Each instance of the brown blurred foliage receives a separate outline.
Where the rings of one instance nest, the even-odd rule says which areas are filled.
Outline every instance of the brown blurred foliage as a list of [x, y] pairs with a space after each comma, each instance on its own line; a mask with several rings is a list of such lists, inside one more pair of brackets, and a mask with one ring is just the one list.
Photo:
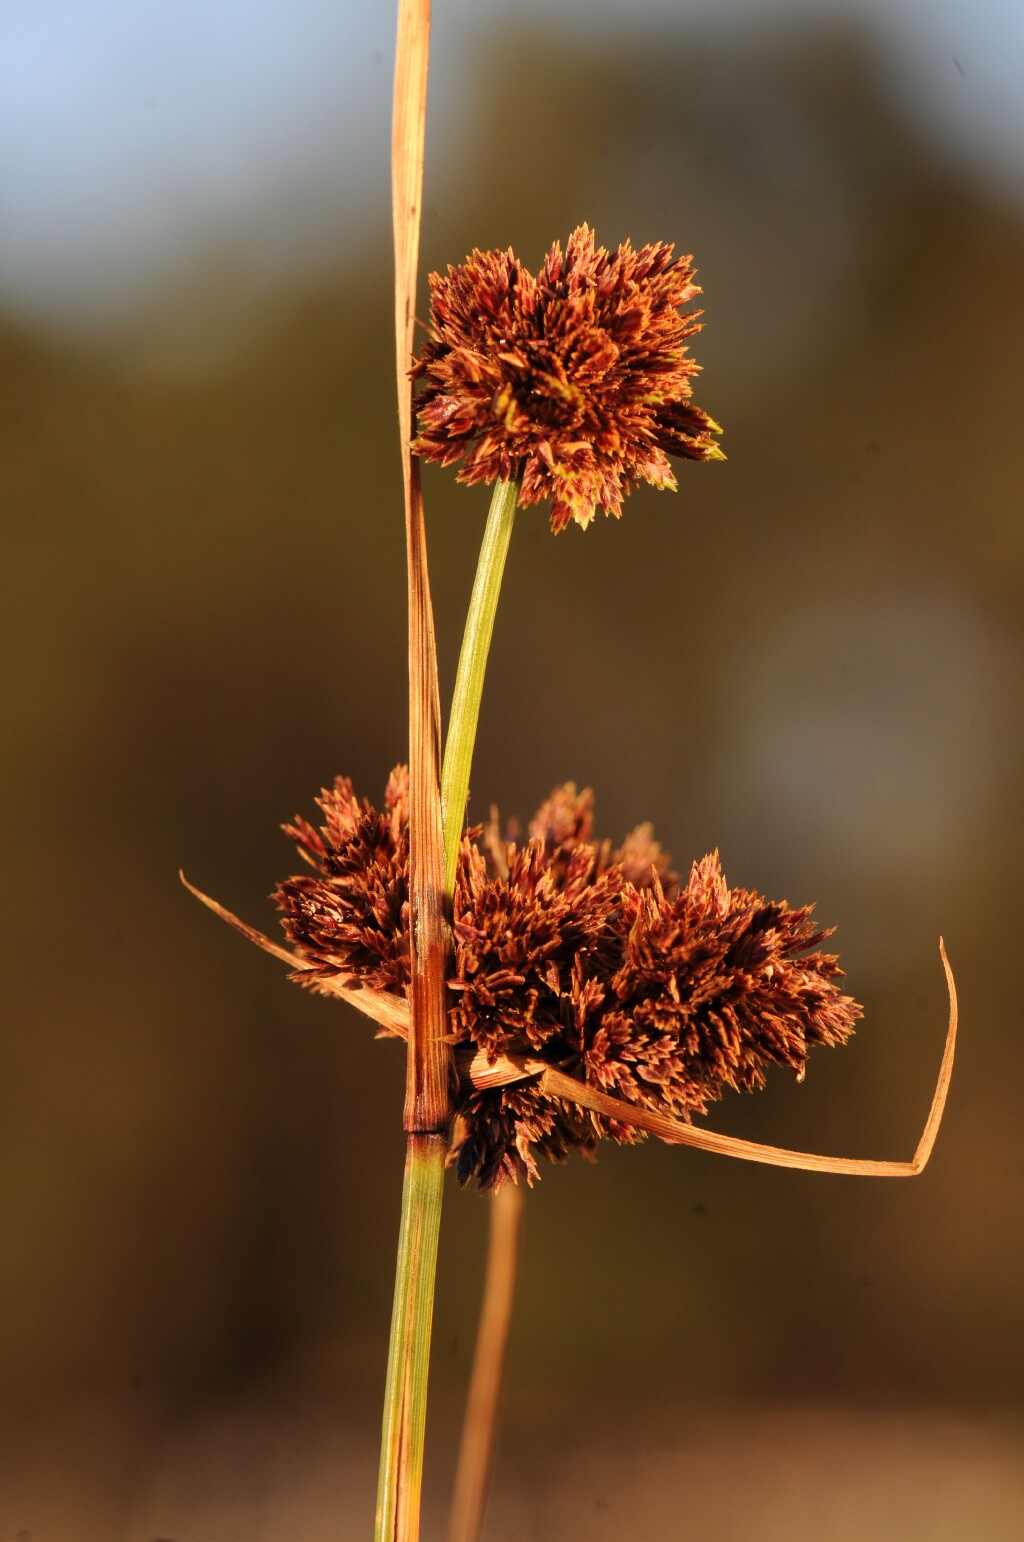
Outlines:
[[[923, 1494], [959, 1431], [1018, 1418], [1024, 1347], [1021, 1300], [1018, 945], [1024, 541], [1018, 401], [1024, 224], [1015, 210], [942, 165], [883, 94], [870, 38], [840, 29], [620, 38], [612, 50], [539, 32], [500, 34], [467, 89], [465, 137], [444, 166], [429, 160], [424, 272], [479, 246], [513, 244], [528, 264], [585, 217], [606, 243], [666, 239], [697, 255], [707, 312], [700, 399], [726, 427], [727, 466], [682, 468], [678, 495], [635, 494], [621, 521], [551, 539], [542, 510], [519, 516], [485, 699], [472, 808], [527, 814], [560, 779], [595, 785], [599, 828], [615, 837], [647, 818], [680, 865], [719, 845], [729, 881], [820, 906], [868, 1016], [849, 1050], [814, 1058], [802, 1089], [777, 1076], [759, 1099], [728, 1098], [713, 1122], [737, 1134], [846, 1154], [909, 1156], [926, 1111], [945, 1024], [939, 929], [961, 984], [962, 1046], [946, 1123], [924, 1179], [886, 1184], [774, 1172], [650, 1146], [551, 1171], [531, 1198], [494, 1535], [553, 1537], [557, 1506], [524, 1519], [513, 1493], [540, 1426], [550, 1449], [613, 1451], [624, 1408], [646, 1409], [681, 1462], [695, 1426], [713, 1442], [716, 1407], [806, 1403], [944, 1423], [905, 1470]], [[266, 297], [219, 356], [208, 318], [234, 317], [234, 286], [219, 267], [100, 351], [75, 350], [0, 322], [2, 380], [5, 874], [0, 1349], [12, 1465], [2, 1517], [34, 1538], [242, 1535], [187, 1508], [263, 1465], [263, 1447], [288, 1445], [298, 1507], [275, 1533], [310, 1536], [351, 1484], [355, 1535], [370, 1514], [402, 1156], [400, 1055], [343, 1006], [306, 997], [187, 898], [175, 870], [269, 929], [268, 890], [295, 862], [278, 828], [339, 770], [373, 797], [405, 749], [403, 544], [391, 377], [390, 255], [384, 188], [370, 224], [331, 277]], [[431, 1482], [440, 1490], [471, 1344], [483, 1242], [483, 1202], [450, 1191], [434, 1343], [438, 1417]], [[428, 474], [427, 504], [443, 678], [450, 682], [487, 495]], [[716, 1537], [827, 1534], [745, 1521], [743, 1484], [720, 1500]], [[622, 1508], [600, 1521], [584, 1456], [573, 1470], [588, 1536], [628, 1534]], [[222, 1451], [189, 1432], [223, 1409], [220, 1426], [257, 1431]], [[985, 1537], [1003, 1536], [1011, 1497], [993, 1480]], [[928, 1536], [912, 1503], [884, 1536]]]

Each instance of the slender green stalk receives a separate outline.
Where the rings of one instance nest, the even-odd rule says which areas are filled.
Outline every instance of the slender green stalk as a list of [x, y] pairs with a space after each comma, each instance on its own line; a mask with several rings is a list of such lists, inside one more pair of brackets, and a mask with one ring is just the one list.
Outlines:
[[389, 1353], [374, 1542], [415, 1542], [418, 1537], [432, 1314], [447, 1136], [411, 1134], [408, 1138], [394, 1302]]
[[463, 826], [486, 664], [519, 490], [518, 479], [495, 483], [480, 553], [461, 650], [442, 769], [441, 792], [446, 893], [452, 897], [458, 853]]
[[[482, 1526], [501, 1388], [503, 1366], [514, 1297], [522, 1195], [508, 1185], [492, 1201], [492, 1230], [486, 1286], [457, 1474], [451, 1533], [452, 1542], [475, 1542]], [[486, 665], [519, 491], [519, 479], [495, 483], [480, 553], [459, 661], [442, 771], [441, 793], [445, 886], [449, 902], [453, 895], [458, 853], [463, 827]]]
[[[415, 1542], [418, 1537], [432, 1314], [447, 1136], [443, 1134], [409, 1131], [385, 1398], [374, 1542]], [[496, 483], [483, 539], [460, 656], [441, 779], [445, 891], [451, 901], [488, 653], [519, 489], [517, 480]]]

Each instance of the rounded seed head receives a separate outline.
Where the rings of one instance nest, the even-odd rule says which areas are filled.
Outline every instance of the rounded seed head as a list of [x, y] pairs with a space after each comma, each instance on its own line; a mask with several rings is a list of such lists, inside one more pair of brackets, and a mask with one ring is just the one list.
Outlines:
[[618, 518], [624, 496], [643, 480], [661, 489], [677, 486], [668, 458], [724, 459], [716, 440], [720, 427], [691, 401], [692, 380], [699, 367], [689, 354], [686, 340], [700, 328], [701, 311], [684, 309], [699, 292], [690, 257], [674, 258], [672, 245], [653, 244], [634, 251], [628, 240], [611, 253], [595, 244], [594, 234], [585, 224], [571, 234], [564, 252], [556, 241], [535, 278], [510, 251], [473, 252], [464, 264], [430, 276], [430, 331], [411, 372], [421, 384], [416, 401], [420, 429], [411, 446], [418, 456], [447, 465], [461, 462], [457, 479], [470, 484], [521, 476], [520, 503], [551, 499], [551, 528], [558, 532], [572, 520], [585, 528], [599, 507]]

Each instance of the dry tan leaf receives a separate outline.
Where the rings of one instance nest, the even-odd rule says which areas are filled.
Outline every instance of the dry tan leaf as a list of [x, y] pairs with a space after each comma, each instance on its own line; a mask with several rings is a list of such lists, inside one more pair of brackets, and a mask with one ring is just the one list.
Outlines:
[[447, 930], [444, 912], [443, 851], [440, 793], [440, 715], [435, 638], [428, 574], [423, 506], [418, 463], [411, 454], [412, 386], [408, 371], [411, 363], [422, 190], [430, 16], [430, 0], [399, 0], [392, 148], [392, 182], [395, 265], [395, 308], [398, 405], [405, 497], [408, 577], [410, 750], [410, 891], [412, 915], [412, 1031], [409, 1044], [404, 1122], [407, 1132], [446, 1131], [450, 1116], [450, 1052], [445, 1042], [445, 970]]

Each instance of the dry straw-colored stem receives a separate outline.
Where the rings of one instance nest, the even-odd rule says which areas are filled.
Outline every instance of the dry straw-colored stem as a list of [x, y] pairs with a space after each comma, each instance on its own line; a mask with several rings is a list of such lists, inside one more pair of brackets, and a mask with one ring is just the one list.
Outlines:
[[412, 384], [408, 373], [412, 357], [423, 172], [430, 19], [430, 0], [399, 0], [392, 151], [397, 396], [404, 486], [408, 579], [410, 764], [410, 897], [412, 916], [412, 1018], [406, 1090], [405, 1129], [414, 1133], [446, 1131], [450, 1117], [449, 1092], [450, 1053], [445, 1042], [445, 962], [447, 942], [444, 902], [440, 780], [440, 715], [436, 649], [427, 563], [425, 524], [418, 462], [412, 454]]
[[450, 1119], [450, 1050], [446, 1041], [445, 965], [447, 948], [440, 793], [440, 713], [436, 651], [419, 468], [411, 453], [412, 387], [409, 372], [412, 352], [423, 171], [430, 18], [430, 0], [399, 0], [393, 122], [392, 163], [397, 393], [404, 490], [408, 580], [410, 779], [410, 1005], [404, 1126], [407, 1133], [407, 1154], [385, 1398], [375, 1533], [376, 1542], [417, 1542], [434, 1288], [447, 1132]]
[[483, 1298], [457, 1468], [449, 1536], [450, 1542], [478, 1542], [482, 1532], [515, 1295], [522, 1226], [524, 1187], [506, 1182], [490, 1199], [489, 1243]]

